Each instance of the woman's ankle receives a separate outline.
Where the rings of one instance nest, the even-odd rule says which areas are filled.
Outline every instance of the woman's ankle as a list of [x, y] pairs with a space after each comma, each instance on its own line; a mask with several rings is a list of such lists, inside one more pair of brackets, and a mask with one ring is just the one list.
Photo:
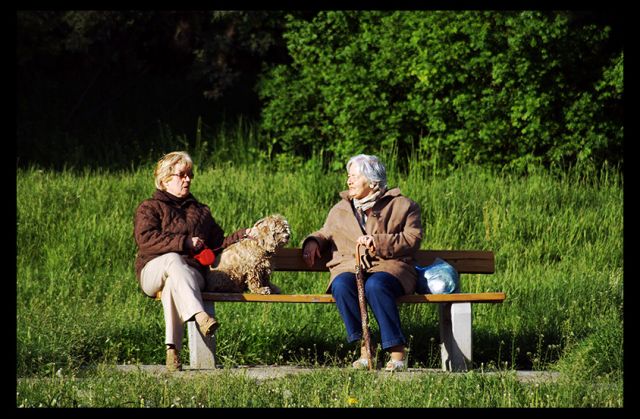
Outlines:
[[206, 322], [210, 316], [209, 315], [209, 314], [204, 311], [200, 311], [194, 315], [194, 318], [197, 324], [204, 324], [205, 320]]
[[405, 358], [405, 347], [402, 345], [398, 345], [393, 347], [388, 348], [388, 352], [390, 353], [390, 359], [396, 361], [403, 361]]

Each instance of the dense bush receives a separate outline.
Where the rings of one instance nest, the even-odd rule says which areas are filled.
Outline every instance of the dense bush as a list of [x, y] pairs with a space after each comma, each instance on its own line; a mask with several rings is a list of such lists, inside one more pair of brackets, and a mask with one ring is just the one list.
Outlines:
[[338, 163], [354, 153], [397, 147], [402, 155], [418, 152], [425, 164], [443, 168], [470, 163], [526, 168], [532, 163], [563, 165], [589, 163], [622, 164], [622, 140], [623, 52], [618, 37], [611, 27], [588, 14], [522, 11], [513, 12], [443, 11], [326, 11], [309, 20], [289, 17], [285, 35], [292, 64], [275, 66], [258, 84], [259, 93], [264, 103], [261, 122], [266, 143], [277, 150], [302, 154], [327, 154]]

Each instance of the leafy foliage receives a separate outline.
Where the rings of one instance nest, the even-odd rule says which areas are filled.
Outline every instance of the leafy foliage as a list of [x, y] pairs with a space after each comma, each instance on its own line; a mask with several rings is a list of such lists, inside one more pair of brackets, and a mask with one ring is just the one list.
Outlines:
[[266, 142], [278, 145], [281, 151], [299, 153], [327, 153], [338, 162], [358, 152], [388, 149], [397, 146], [402, 156], [417, 151], [425, 162], [445, 169], [471, 163], [527, 169], [532, 162], [550, 165], [622, 163], [622, 139], [623, 53], [608, 25], [580, 15], [565, 12], [389, 11], [324, 11], [309, 21], [289, 16], [285, 36], [293, 63], [274, 67], [260, 82], [259, 92], [264, 104], [261, 122]]

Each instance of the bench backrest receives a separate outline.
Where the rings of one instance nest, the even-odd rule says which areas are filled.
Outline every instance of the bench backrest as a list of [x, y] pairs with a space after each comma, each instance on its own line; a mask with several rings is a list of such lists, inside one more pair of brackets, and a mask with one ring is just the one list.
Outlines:
[[[492, 274], [495, 270], [495, 264], [494, 253], [490, 251], [444, 250], [418, 250], [416, 257], [417, 263], [421, 266], [426, 266], [432, 263], [437, 256], [454, 266], [459, 273], [486, 274]], [[302, 258], [302, 249], [298, 248], [282, 248], [277, 251], [272, 260], [275, 271], [329, 271], [325, 264], [329, 261], [330, 255], [326, 253], [325, 257], [315, 263], [313, 267], [307, 267]]]
[[[494, 273], [495, 264], [493, 251], [419, 250], [416, 256], [417, 261], [420, 266], [425, 266], [431, 264], [437, 256], [453, 265], [459, 273], [484, 274]], [[303, 303], [335, 303], [331, 294], [309, 294], [291, 295], [287, 294], [265, 295], [246, 293], [218, 293], [202, 292], [202, 298], [206, 301]], [[504, 291], [484, 293], [446, 294], [424, 294], [404, 295], [398, 298], [398, 303], [444, 303], [463, 302], [486, 303], [501, 303], [506, 299]], [[319, 261], [312, 267], [307, 267], [302, 258], [302, 248], [282, 248], [277, 251], [272, 260], [275, 271], [296, 271], [319, 272], [328, 271], [326, 264], [329, 259], [328, 255]], [[156, 299], [160, 299], [161, 292], [157, 292]]]

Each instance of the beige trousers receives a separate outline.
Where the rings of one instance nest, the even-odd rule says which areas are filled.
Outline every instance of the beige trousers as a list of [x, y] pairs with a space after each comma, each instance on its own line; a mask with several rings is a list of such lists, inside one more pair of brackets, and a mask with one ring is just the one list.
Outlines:
[[186, 263], [178, 253], [167, 253], [148, 262], [141, 272], [141, 279], [140, 284], [143, 292], [149, 296], [154, 297], [158, 291], [162, 290], [161, 300], [163, 307], [165, 323], [165, 336], [166, 344], [173, 344], [179, 351], [181, 348], [185, 322], [189, 320], [197, 313], [205, 310], [203, 304], [201, 293], [205, 286], [205, 281], [202, 275], [194, 268]]

